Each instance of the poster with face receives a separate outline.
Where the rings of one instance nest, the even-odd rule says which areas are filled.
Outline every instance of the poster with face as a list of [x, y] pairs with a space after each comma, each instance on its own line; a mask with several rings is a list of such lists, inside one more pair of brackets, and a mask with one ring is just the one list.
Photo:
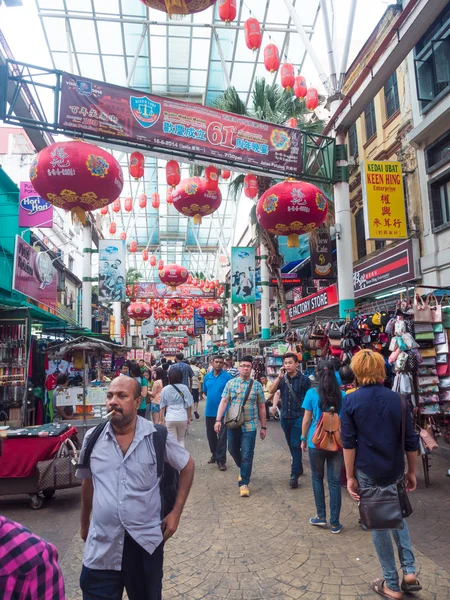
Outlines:
[[232, 304], [251, 304], [255, 303], [255, 249], [246, 247], [233, 247], [231, 253], [231, 278], [232, 300]]
[[124, 240], [99, 240], [99, 301], [110, 302], [124, 302], [126, 299], [126, 274], [125, 253], [126, 249]]

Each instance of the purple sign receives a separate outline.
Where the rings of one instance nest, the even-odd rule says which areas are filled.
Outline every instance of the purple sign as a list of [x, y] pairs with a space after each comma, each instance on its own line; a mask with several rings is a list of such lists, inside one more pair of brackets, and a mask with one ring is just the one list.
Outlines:
[[30, 182], [20, 182], [20, 189], [19, 223], [19, 227], [24, 227], [28, 228], [32, 227], [51, 228], [53, 225], [53, 206], [48, 202], [39, 196]]
[[15, 252], [14, 256], [13, 289], [55, 310], [57, 306], [57, 281], [56, 272], [53, 266], [51, 257], [45, 252], [37, 252], [26, 242], [20, 236], [16, 236]]

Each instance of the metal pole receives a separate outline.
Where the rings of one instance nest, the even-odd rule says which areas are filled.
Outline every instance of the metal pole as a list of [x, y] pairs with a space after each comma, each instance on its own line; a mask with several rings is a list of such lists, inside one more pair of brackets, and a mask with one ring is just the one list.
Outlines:
[[65, 19], [66, 38], [67, 40], [67, 50], [68, 54], [69, 64], [70, 73], [74, 73], [74, 69], [73, 58], [71, 40], [71, 34], [70, 23], [69, 19]]
[[134, 56], [126, 82], [126, 87], [130, 87], [134, 76], [136, 66], [142, 47], [146, 34], [148, 25], [144, 25], [142, 33]]
[[350, 44], [352, 36], [354, 21], [356, 10], [357, 0], [352, 0], [349, 12], [349, 16], [344, 46], [341, 63], [339, 80], [338, 85], [338, 91], [341, 90], [344, 82], [348, 59]]
[[214, 28], [214, 34], [219, 54], [221, 62], [224, 75], [226, 80], [227, 86], [229, 89], [231, 86], [231, 82], [224, 56], [217, 31]]
[[113, 305], [113, 313], [115, 321], [114, 326], [114, 337], [116, 342], [121, 342], [121, 303], [119, 302], [114, 302]]
[[303, 44], [309, 55], [318, 74], [320, 79], [328, 92], [330, 88], [330, 83], [328, 78], [312, 45], [296, 11], [292, 4], [291, 0], [284, 0], [287, 9], [296, 27]]
[[270, 339], [270, 303], [269, 270], [267, 266], [268, 252], [267, 248], [261, 243], [260, 248], [260, 252], [261, 286], [262, 290], [261, 299], [261, 336], [263, 340]]
[[329, 67], [330, 74], [331, 84], [333, 91], [336, 91], [337, 86], [336, 67], [333, 45], [327, 4], [327, 0], [320, 0], [324, 25], [326, 42], [328, 55]]
[[91, 280], [92, 276], [92, 235], [91, 224], [88, 220], [83, 228], [83, 270], [82, 293], [82, 326], [91, 331], [92, 323], [92, 284]]
[[233, 311], [233, 307], [231, 295], [231, 289], [230, 292], [230, 296], [228, 300], [228, 328], [230, 335], [230, 347], [233, 348], [234, 346], [234, 326]]

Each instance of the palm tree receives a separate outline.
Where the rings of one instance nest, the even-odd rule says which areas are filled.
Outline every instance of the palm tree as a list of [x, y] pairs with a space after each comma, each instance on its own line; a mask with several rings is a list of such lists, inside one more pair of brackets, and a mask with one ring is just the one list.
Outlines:
[[[310, 133], [320, 133], [323, 129], [324, 123], [313, 116], [306, 108], [304, 102], [297, 99], [293, 93], [286, 92], [278, 84], [270, 85], [262, 78], [256, 80], [252, 95], [252, 103], [248, 109], [233, 86], [229, 88], [214, 102], [214, 107], [227, 112], [248, 116], [275, 124], [284, 124], [290, 118], [297, 118], [299, 128]], [[268, 250], [267, 266], [272, 277], [277, 280], [277, 287], [280, 303], [285, 312], [287, 329], [291, 329], [291, 321], [289, 315], [286, 295], [282, 281], [281, 270], [283, 263], [283, 258], [280, 253], [277, 237], [264, 230], [256, 220], [256, 205], [252, 207], [250, 216], [252, 224], [255, 225], [258, 239]], [[257, 175], [258, 187], [258, 196], [260, 196], [276, 183], [275, 179], [269, 176]], [[244, 183], [244, 175], [240, 174], [230, 183], [230, 188], [236, 200], [241, 195]]]

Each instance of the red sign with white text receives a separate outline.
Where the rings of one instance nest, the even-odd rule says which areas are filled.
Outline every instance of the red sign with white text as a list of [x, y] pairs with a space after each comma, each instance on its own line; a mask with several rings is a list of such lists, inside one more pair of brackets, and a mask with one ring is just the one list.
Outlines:
[[[289, 307], [289, 315], [292, 321], [300, 319], [303, 317], [331, 307], [337, 306], [339, 302], [338, 295], [337, 285], [335, 284], [307, 297], [295, 303]], [[282, 323], [286, 323], [285, 311], [281, 310], [281, 319]]]

